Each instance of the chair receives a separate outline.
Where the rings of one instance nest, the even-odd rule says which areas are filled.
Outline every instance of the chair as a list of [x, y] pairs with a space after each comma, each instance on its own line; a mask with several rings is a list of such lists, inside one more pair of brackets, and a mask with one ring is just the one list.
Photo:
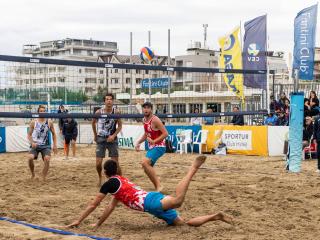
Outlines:
[[191, 152], [193, 152], [193, 140], [192, 142], [193, 131], [191, 130], [183, 130], [179, 133], [181, 134], [176, 135], [177, 139], [177, 151], [180, 151], [180, 154], [184, 153], [182, 152], [188, 153], [188, 147], [189, 143], [191, 147]]
[[207, 143], [208, 134], [208, 130], [200, 130], [195, 138], [193, 142], [193, 145], [199, 145], [199, 154], [203, 153], [202, 152], [202, 145], [205, 145], [206, 147], [206, 151], [208, 151], [207, 145], [206, 141]]
[[303, 150], [303, 154], [306, 155], [308, 154], [309, 155], [309, 159], [312, 159], [312, 155], [313, 153], [316, 154], [317, 152], [317, 144], [312, 142], [312, 140], [309, 145], [310, 146], [305, 147]]

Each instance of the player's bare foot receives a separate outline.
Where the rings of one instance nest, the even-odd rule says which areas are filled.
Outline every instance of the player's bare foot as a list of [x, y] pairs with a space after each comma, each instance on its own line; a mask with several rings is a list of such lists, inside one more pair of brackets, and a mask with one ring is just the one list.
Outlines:
[[34, 180], [35, 176], [35, 174], [32, 174], [31, 179], [32, 180]]
[[202, 167], [201, 166], [205, 161], [207, 157], [203, 155], [201, 155], [197, 157], [194, 161], [192, 165], [193, 167], [198, 169], [198, 168]]

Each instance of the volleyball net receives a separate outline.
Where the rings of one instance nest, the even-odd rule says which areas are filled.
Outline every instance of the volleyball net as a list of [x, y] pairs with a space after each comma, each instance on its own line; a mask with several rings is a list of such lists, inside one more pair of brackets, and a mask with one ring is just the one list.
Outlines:
[[[46, 105], [48, 110], [47, 118], [61, 118], [65, 116], [56, 114], [60, 104], [66, 105], [71, 117], [87, 119], [98, 117], [92, 114], [103, 104], [102, 100], [105, 93], [113, 93], [115, 97], [114, 103], [122, 114], [121, 118], [128, 119], [142, 118], [142, 111], [141, 106], [146, 100], [153, 103], [155, 113], [164, 118], [170, 118], [174, 121], [185, 122], [196, 112], [200, 113], [199, 117], [211, 116], [218, 117], [220, 121], [228, 123], [233, 115], [245, 115], [248, 124], [260, 124], [261, 116], [266, 113], [268, 104], [267, 91], [260, 89], [243, 87], [243, 100], [236, 94], [228, 89], [224, 76], [232, 74], [232, 79], [246, 74], [255, 75], [267, 75], [267, 71], [258, 71], [223, 69], [217, 68], [217, 63], [209, 61], [208, 68], [184, 67], [185, 63], [177, 60], [173, 66], [166, 66], [167, 62], [159, 60], [157, 65], [146, 65], [138, 61], [134, 64], [129, 64], [127, 60], [115, 58], [106, 62], [99, 58], [94, 62], [40, 58], [0, 55], [0, 118], [32, 118], [37, 116], [36, 111], [39, 104]], [[233, 106], [240, 106], [240, 112], [232, 113]], [[208, 109], [212, 110], [207, 116]], [[118, 116], [107, 116], [116, 118]]]

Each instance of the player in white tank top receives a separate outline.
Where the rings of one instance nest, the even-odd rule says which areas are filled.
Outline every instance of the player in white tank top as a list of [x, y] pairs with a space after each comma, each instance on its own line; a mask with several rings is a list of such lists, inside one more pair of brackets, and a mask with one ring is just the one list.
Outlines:
[[[39, 118], [31, 121], [28, 133], [28, 139], [30, 143], [30, 148], [28, 160], [32, 180], [35, 176], [34, 167], [34, 160], [38, 158], [38, 154], [41, 153], [44, 164], [44, 167], [42, 173], [42, 178], [45, 182], [48, 172], [49, 168], [49, 164], [51, 156], [51, 147], [49, 144], [49, 131], [51, 132], [53, 141], [53, 149], [54, 153], [57, 153], [57, 140], [54, 128], [52, 121], [44, 118]], [[38, 109], [38, 113], [43, 113], [47, 110], [44, 106], [40, 105]]]

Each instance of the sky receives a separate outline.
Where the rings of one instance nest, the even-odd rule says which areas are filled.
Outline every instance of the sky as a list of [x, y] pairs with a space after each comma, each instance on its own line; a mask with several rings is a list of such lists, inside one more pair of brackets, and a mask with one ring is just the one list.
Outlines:
[[[148, 31], [151, 30], [151, 46], [157, 55], [167, 55], [168, 48], [167, 31], [171, 29], [171, 56], [184, 55], [189, 44], [193, 41], [203, 41], [203, 24], [208, 24], [207, 45], [213, 49], [218, 49], [218, 38], [230, 32], [239, 24], [266, 13], [268, 17], [269, 50], [292, 52], [293, 46], [293, 22], [297, 13], [304, 8], [317, 3], [313, 0], [221, 0], [101, 0], [1, 0], [0, 5], [1, 12], [0, 17], [0, 54], [7, 55], [22, 55], [22, 45], [27, 44], [37, 44], [42, 41], [56, 40], [67, 38], [79, 38], [110, 41], [118, 42], [119, 54], [130, 54], [130, 32], [133, 32], [133, 54], [138, 54], [141, 47], [148, 45]], [[318, 23], [317, 38], [317, 46], [320, 46], [319, 25]]]

